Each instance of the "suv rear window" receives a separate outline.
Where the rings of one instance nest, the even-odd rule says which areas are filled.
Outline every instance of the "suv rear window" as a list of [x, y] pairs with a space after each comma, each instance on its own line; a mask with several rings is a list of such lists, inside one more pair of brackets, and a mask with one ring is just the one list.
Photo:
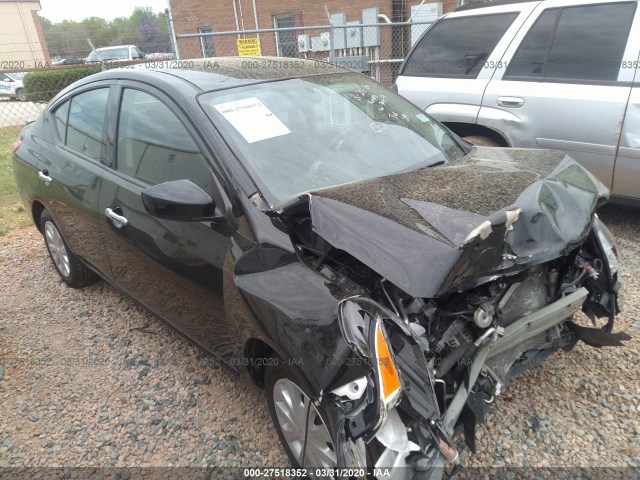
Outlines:
[[502, 13], [496, 14], [442, 19], [426, 32], [404, 66], [402, 74], [412, 76], [441, 76], [475, 78], [500, 39], [516, 18], [519, 13]]
[[630, 3], [579, 6], [548, 10], [543, 13], [528, 33], [510, 63], [504, 79], [530, 78], [532, 77], [559, 80], [616, 81], [627, 42], [636, 6], [636, 2]]

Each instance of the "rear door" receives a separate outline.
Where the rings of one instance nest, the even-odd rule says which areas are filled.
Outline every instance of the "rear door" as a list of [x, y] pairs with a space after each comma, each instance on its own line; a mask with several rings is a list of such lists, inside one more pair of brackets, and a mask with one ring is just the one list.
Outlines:
[[45, 115], [45, 129], [51, 130], [45, 137], [53, 142], [42, 142], [43, 152], [40, 163], [41, 192], [46, 205], [74, 253], [90, 263], [107, 277], [111, 275], [110, 267], [102, 240], [101, 230], [103, 222], [98, 210], [102, 175], [105, 170], [106, 140], [103, 128], [108, 120], [107, 106], [110, 93], [110, 85], [104, 82], [96, 82], [57, 101]]
[[640, 200], [640, 15], [637, 15], [630, 39], [631, 45], [635, 45], [638, 52], [637, 60], [633, 62], [627, 61], [622, 63], [622, 68], [635, 71], [634, 82], [627, 107], [618, 149], [614, 172], [612, 194], [622, 197], [632, 197]]
[[636, 1], [611, 3], [558, 0], [542, 2], [536, 15], [532, 15], [507, 51], [502, 61], [505, 68], [498, 69], [486, 90], [478, 118], [478, 123], [502, 132], [513, 147], [550, 148], [563, 150], [580, 162], [601, 180], [607, 187], [611, 188], [615, 155], [618, 144], [623, 117], [631, 89], [634, 70], [620, 68], [623, 61], [637, 59], [637, 52], [627, 44], [634, 16], [638, 14]]
[[[230, 358], [235, 355], [234, 332], [226, 326], [223, 299], [223, 271], [231, 233], [219, 229], [210, 222], [189, 222], [166, 220], [152, 216], [145, 210], [140, 193], [149, 186], [172, 180], [189, 179], [211, 194], [217, 205], [224, 205], [220, 187], [209, 163], [205, 149], [186, 118], [173, 101], [159, 91], [138, 83], [122, 81], [115, 104], [118, 114], [117, 127], [110, 132], [115, 139], [113, 169], [105, 175], [100, 202], [102, 221], [106, 225], [105, 244], [113, 270], [114, 281], [118, 286], [179, 330], [219, 357]], [[114, 219], [107, 209], [127, 220], [125, 224]]]
[[399, 93], [442, 122], [454, 122], [475, 123], [481, 103], [484, 90], [514, 34], [536, 5], [532, 3], [481, 8], [476, 10], [457, 12], [447, 15], [428, 29], [407, 57], [396, 82]]

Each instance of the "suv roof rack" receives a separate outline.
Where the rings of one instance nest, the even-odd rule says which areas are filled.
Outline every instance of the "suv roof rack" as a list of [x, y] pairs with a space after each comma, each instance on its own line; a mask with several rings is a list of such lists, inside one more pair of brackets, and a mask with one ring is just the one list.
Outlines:
[[486, 7], [513, 4], [531, 2], [538, 1], [542, 0], [470, 0], [468, 3], [457, 8], [453, 11], [462, 11], [469, 10]]

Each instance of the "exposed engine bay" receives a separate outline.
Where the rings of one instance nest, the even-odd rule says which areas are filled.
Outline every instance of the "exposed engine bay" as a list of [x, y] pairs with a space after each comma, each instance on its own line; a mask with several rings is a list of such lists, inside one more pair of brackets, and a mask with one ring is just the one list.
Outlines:
[[[447, 463], [453, 463], [459, 455], [452, 436], [462, 432], [468, 448], [475, 453], [475, 426], [484, 419], [485, 413], [506, 389], [511, 378], [538, 365], [559, 348], [570, 350], [580, 339], [595, 347], [621, 345], [628, 337], [625, 333], [611, 334], [621, 289], [617, 276], [617, 253], [604, 225], [594, 215], [593, 226], [585, 241], [566, 250], [564, 254], [547, 262], [508, 269], [503, 273], [485, 277], [470, 288], [462, 288], [467, 282], [431, 298], [413, 297], [348, 253], [333, 246], [316, 232], [308, 215], [289, 218], [290, 235], [302, 261], [349, 294], [341, 304], [340, 319], [341, 331], [360, 363], [342, 378], [341, 385], [324, 392], [323, 401], [334, 402], [343, 419], [338, 434], [341, 464], [349, 466], [386, 467], [392, 469], [377, 478], [408, 478], [406, 466], [413, 466], [415, 478], [430, 478]], [[572, 316], [581, 308], [593, 322], [593, 329], [572, 323]], [[385, 356], [377, 351], [386, 342], [392, 352]], [[597, 318], [604, 318], [604, 326], [597, 328]], [[394, 390], [393, 372], [399, 380]]]

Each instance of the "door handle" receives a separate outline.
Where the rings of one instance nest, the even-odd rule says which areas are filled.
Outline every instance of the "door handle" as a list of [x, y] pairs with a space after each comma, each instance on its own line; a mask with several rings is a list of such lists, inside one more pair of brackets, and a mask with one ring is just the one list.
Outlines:
[[43, 181], [46, 186], [49, 186], [52, 180], [52, 177], [49, 176], [47, 170], [43, 170], [38, 172], [38, 177]]
[[105, 215], [109, 218], [114, 221], [116, 227], [122, 227], [127, 226], [128, 222], [127, 218], [114, 212], [115, 211], [110, 208], [106, 208], [105, 213]]
[[509, 108], [518, 108], [523, 106], [525, 102], [523, 98], [517, 97], [510, 97], [504, 96], [506, 97], [498, 97], [496, 101], [497, 105], [502, 107]]

